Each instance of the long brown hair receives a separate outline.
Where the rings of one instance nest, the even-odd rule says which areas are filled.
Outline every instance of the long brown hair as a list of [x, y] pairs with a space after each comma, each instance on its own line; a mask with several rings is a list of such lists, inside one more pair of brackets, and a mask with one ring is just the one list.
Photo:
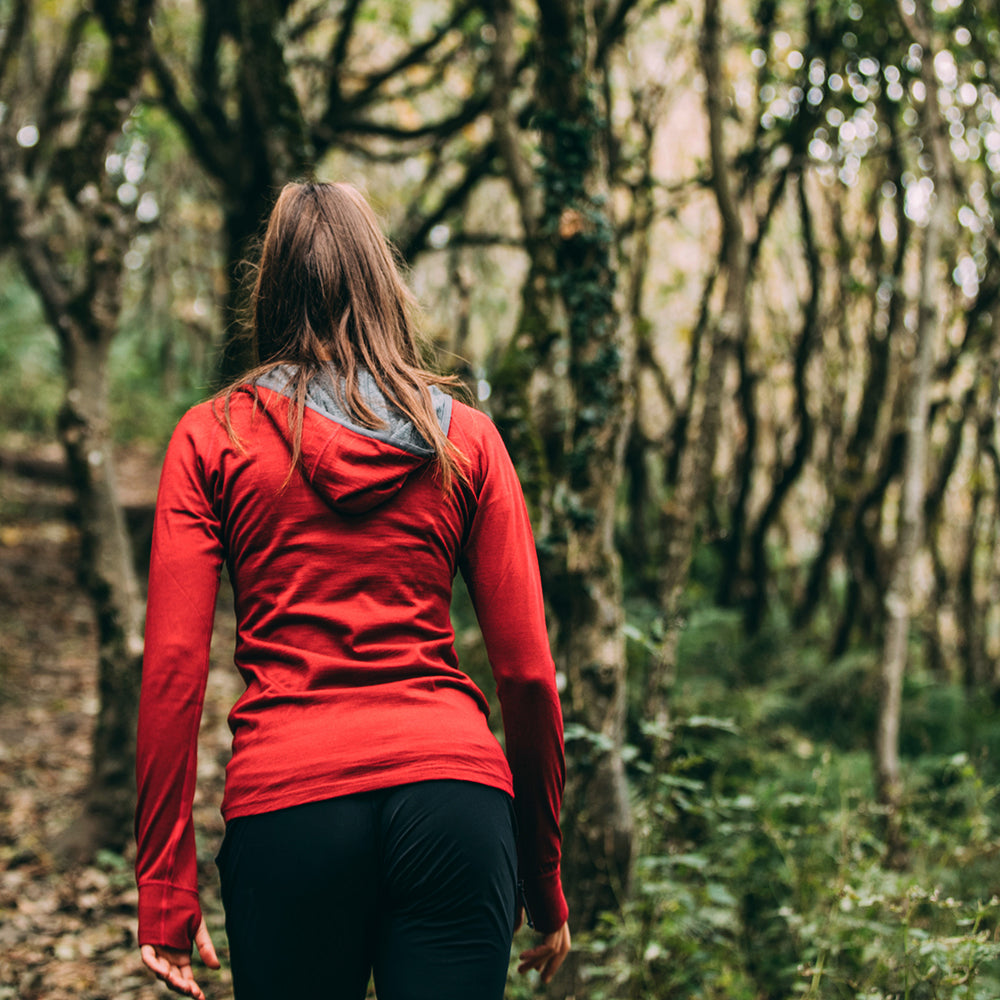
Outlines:
[[361, 426], [376, 429], [385, 424], [367, 405], [358, 386], [358, 369], [367, 370], [386, 399], [406, 416], [434, 451], [446, 493], [457, 475], [461, 476], [463, 458], [439, 426], [429, 386], [462, 387], [457, 377], [434, 374], [425, 363], [416, 331], [416, 302], [402, 278], [392, 250], [363, 194], [347, 183], [306, 183], [285, 184], [268, 219], [250, 302], [250, 328], [258, 366], [219, 393], [224, 402], [224, 423], [235, 439], [229, 411], [231, 394], [280, 364], [291, 366], [289, 420], [293, 433], [292, 467], [300, 457], [303, 415], [308, 381], [331, 362], [335, 372], [334, 388], [351, 417]]

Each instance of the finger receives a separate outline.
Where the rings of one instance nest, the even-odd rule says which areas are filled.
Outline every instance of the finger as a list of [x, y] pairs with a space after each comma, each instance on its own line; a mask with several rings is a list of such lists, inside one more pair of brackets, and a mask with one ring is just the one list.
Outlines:
[[143, 963], [155, 974], [159, 977], [165, 977], [169, 974], [170, 965], [167, 961], [159, 956], [153, 946], [149, 945], [143, 945], [140, 949], [140, 953]]
[[517, 970], [522, 974], [532, 969], [538, 969], [543, 982], [547, 983], [554, 975], [563, 962], [571, 947], [571, 941], [568, 925], [564, 924], [559, 930], [546, 936], [544, 940], [533, 948], [525, 950], [519, 956], [522, 961]]
[[565, 959], [567, 952], [559, 952], [552, 955], [539, 970], [541, 981], [547, 984], [553, 978]]
[[204, 995], [193, 978], [190, 963], [178, 964], [161, 955], [155, 955], [156, 963], [154, 970], [159, 978], [171, 991], [194, 998], [194, 1000], [204, 1000]]
[[521, 963], [518, 967], [518, 972], [523, 974], [533, 969], [539, 969], [547, 960], [551, 956], [552, 952], [548, 946], [543, 945], [523, 952], [520, 955]]
[[192, 970], [190, 966], [186, 966], [181, 971], [181, 980], [183, 989], [186, 994], [196, 1000], [204, 1000], [204, 994], [194, 978]]
[[221, 964], [218, 958], [209, 931], [203, 917], [195, 936], [195, 942], [201, 959], [207, 967], [214, 969], [220, 968]]
[[182, 995], [188, 996], [196, 1000], [205, 1000], [204, 994], [194, 979], [190, 966], [179, 969], [175, 966], [171, 968], [167, 983], [168, 987]]
[[544, 958], [551, 953], [552, 949], [546, 945], [540, 945], [524, 951], [520, 953], [519, 957], [522, 961], [530, 963], [536, 963]]

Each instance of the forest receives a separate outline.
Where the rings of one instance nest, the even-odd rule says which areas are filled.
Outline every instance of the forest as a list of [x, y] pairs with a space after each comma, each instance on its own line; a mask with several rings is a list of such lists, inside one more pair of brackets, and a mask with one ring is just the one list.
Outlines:
[[[419, 299], [429, 353], [496, 422], [518, 470], [532, 518], [565, 717], [564, 875], [575, 951], [545, 995], [582, 1000], [1000, 998], [1000, 12], [983, 0], [0, 0], [0, 911], [0, 1000], [165, 996], [139, 963], [131, 870], [134, 740], [151, 517], [160, 459], [182, 413], [254, 363], [242, 330], [261, 223], [283, 183], [306, 177], [350, 181], [371, 198]], [[232, 664], [231, 594], [222, 588], [201, 744], [196, 818], [203, 901], [224, 969], [197, 971], [209, 999], [231, 996], [214, 858], [223, 826], [218, 810], [229, 736], [224, 719], [241, 686]], [[495, 704], [495, 690], [469, 601], [458, 585], [452, 612], [461, 664]], [[513, 964], [507, 996], [519, 1000], [541, 990]]]

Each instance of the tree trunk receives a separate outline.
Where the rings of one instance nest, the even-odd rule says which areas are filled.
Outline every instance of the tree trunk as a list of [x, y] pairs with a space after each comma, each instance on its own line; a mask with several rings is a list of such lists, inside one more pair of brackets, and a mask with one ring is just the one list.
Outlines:
[[[115, 485], [108, 406], [107, 369], [109, 350], [121, 316], [123, 261], [137, 224], [133, 211], [121, 205], [105, 168], [105, 157], [135, 105], [136, 96], [147, 62], [152, 0], [120, 0], [93, 5], [93, 13], [107, 40], [107, 52], [93, 87], [81, 93], [70, 83], [87, 15], [85, 6], [62, 40], [56, 64], [45, 68], [29, 61], [10, 65], [1, 92], [13, 119], [30, 120], [38, 115], [32, 104], [37, 95], [79, 122], [79, 132], [48, 129], [28, 158], [14, 142], [0, 136], [0, 204], [4, 232], [60, 343], [67, 390], [58, 425], [75, 491], [81, 542], [80, 575], [93, 604], [98, 642], [98, 709], [93, 740], [92, 768], [82, 816], [63, 836], [56, 848], [73, 860], [87, 860], [98, 848], [123, 849], [132, 835], [134, 740], [142, 650], [142, 606], [130, 543]], [[27, 33], [31, 21], [26, 17], [18, 30]]]
[[630, 420], [631, 345], [626, 323], [616, 313], [613, 229], [605, 206], [608, 189], [607, 165], [598, 158], [602, 127], [591, 8], [571, 1], [540, 4], [535, 100], [542, 166], [536, 175], [521, 153], [509, 102], [513, 80], [513, 10], [507, 0], [498, 0], [492, 11], [497, 34], [494, 56], [494, 129], [522, 215], [531, 262], [519, 322], [494, 386], [499, 422], [521, 471], [535, 524], [545, 588], [555, 620], [554, 656], [567, 681], [564, 704], [567, 726], [568, 775], [564, 816], [564, 879], [574, 929], [592, 929], [603, 911], [619, 909], [630, 888], [633, 826], [621, 751], [625, 734], [626, 676], [622, 568], [614, 540], [615, 505], [623, 476], [625, 443]]
[[802, 474], [813, 447], [815, 423], [808, 405], [807, 371], [816, 345], [820, 338], [820, 307], [822, 295], [822, 265], [813, 230], [812, 214], [807, 194], [805, 174], [799, 174], [797, 188], [802, 234], [803, 249], [809, 275], [809, 292], [804, 304], [802, 327], [794, 357], [794, 380], [797, 423], [796, 436], [791, 457], [787, 463], [779, 462], [775, 471], [773, 489], [751, 534], [752, 586], [745, 604], [745, 624], [748, 634], [756, 634], [763, 625], [768, 603], [769, 570], [766, 544], [769, 529], [776, 522], [786, 498]]
[[945, 187], [947, 162], [938, 117], [937, 82], [933, 69], [933, 49], [925, 26], [908, 13], [905, 0], [900, 5], [900, 14], [924, 52], [921, 75], [927, 91], [923, 118], [931, 154], [931, 176], [935, 183], [934, 201], [925, 231], [922, 255], [915, 351], [907, 402], [906, 440], [895, 563], [885, 599], [887, 621], [883, 648], [879, 706], [875, 748], [876, 797], [886, 812], [887, 863], [898, 867], [905, 863], [906, 852], [901, 819], [903, 785], [899, 753], [902, 691], [911, 616], [911, 591], [914, 568], [920, 546], [926, 486], [930, 378], [939, 295], [938, 270], [943, 231], [949, 213]]
[[[847, 442], [840, 468], [840, 480], [835, 488], [831, 512], [821, 536], [820, 549], [810, 566], [803, 594], [793, 613], [793, 625], [802, 629], [812, 620], [822, 602], [830, 576], [830, 565], [856, 531], [861, 515], [859, 507], [871, 466], [868, 456], [882, 447], [880, 427], [892, 422], [886, 419], [886, 407], [893, 405], [894, 393], [890, 391], [891, 346], [904, 336], [905, 301], [903, 280], [912, 226], [904, 210], [904, 199], [898, 198], [896, 215], [897, 245], [892, 262], [889, 303], [884, 327], [879, 324], [873, 310], [866, 341], [868, 366], [854, 428]], [[842, 304], [849, 300], [850, 248], [839, 212], [835, 206], [834, 216], [841, 260], [839, 299]], [[891, 115], [886, 115], [891, 137], [887, 147], [888, 179], [902, 189], [903, 160]], [[883, 280], [881, 273], [885, 250], [878, 225], [874, 225], [871, 234], [871, 258], [869, 270], [873, 284]], [[852, 579], [851, 586], [861, 587], [862, 582]], [[845, 415], [834, 413], [835, 420], [843, 420]]]
[[995, 416], [1000, 405], [1000, 308], [994, 307], [991, 323], [991, 341], [988, 358], [979, 379], [981, 396], [976, 431], [976, 467], [971, 478], [969, 518], [963, 535], [963, 544], [956, 585], [956, 615], [959, 629], [958, 646], [963, 681], [969, 694], [990, 689], [994, 681], [995, 669], [990, 660], [987, 644], [988, 627], [987, 614], [988, 601], [984, 601], [977, 592], [977, 553], [983, 548], [994, 551], [988, 543], [990, 533], [984, 530], [985, 525], [995, 522], [995, 506], [991, 507], [987, 499], [987, 484], [992, 480], [994, 501], [1000, 486], [1000, 464], [994, 443], [997, 423]]
[[661, 523], [664, 551], [660, 585], [660, 604], [665, 630], [647, 685], [647, 719], [660, 737], [653, 755], [661, 758], [666, 755], [671, 695], [676, 665], [676, 651], [681, 628], [681, 600], [691, 564], [701, 510], [709, 496], [717, 442], [721, 433], [726, 370], [735, 345], [742, 340], [747, 318], [749, 267], [748, 247], [734, 189], [723, 136], [724, 108], [720, 45], [721, 24], [718, 0], [706, 0], [700, 43], [702, 68], [706, 83], [706, 102], [712, 170], [712, 185], [722, 224], [720, 275], [726, 280], [720, 315], [708, 321], [691, 381], [687, 406], [689, 424], [680, 457], [677, 486], [673, 496], [663, 505]]
[[83, 818], [67, 830], [61, 839], [61, 848], [73, 858], [86, 859], [99, 847], [121, 851], [130, 840], [134, 802], [134, 740], [143, 647], [141, 594], [135, 572], [132, 549], [116, 487], [108, 412], [107, 371], [109, 339], [101, 336], [86, 336], [75, 330], [63, 340], [67, 392], [59, 417], [59, 429], [77, 499], [81, 545], [80, 574], [95, 611], [98, 645], [98, 710], [93, 741], [93, 759]]
[[118, 241], [127, 241], [127, 229], [114, 223], [114, 215], [98, 208], [83, 224], [90, 234], [91, 270], [84, 294], [75, 295], [58, 279], [57, 260], [40, 236], [30, 206], [8, 189], [0, 193], [18, 239], [16, 248], [24, 273], [40, 297], [47, 316], [61, 343], [66, 391], [59, 417], [59, 430], [76, 496], [76, 517], [81, 537], [80, 576], [93, 605], [98, 641], [98, 712], [94, 731], [92, 767], [82, 816], [62, 837], [56, 848], [71, 860], [85, 860], [102, 847], [121, 851], [132, 836], [134, 742], [142, 652], [142, 604], [131, 544], [116, 488], [108, 400], [107, 370], [110, 345], [116, 331], [121, 302], [121, 273], [117, 265], [125, 251]]

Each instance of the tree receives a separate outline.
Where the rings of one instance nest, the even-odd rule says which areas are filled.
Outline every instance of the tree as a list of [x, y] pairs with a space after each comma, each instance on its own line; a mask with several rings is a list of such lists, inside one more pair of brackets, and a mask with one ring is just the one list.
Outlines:
[[[453, 0], [419, 41], [411, 41], [411, 8], [403, 4], [387, 19], [362, 0], [351, 0], [333, 9], [329, 4], [294, 5], [288, 0], [198, 0], [200, 18], [192, 37], [189, 13], [164, 4], [157, 21], [153, 65], [158, 100], [181, 128], [193, 156], [218, 187], [223, 212], [227, 287], [220, 378], [230, 379], [254, 363], [241, 332], [243, 266], [277, 191], [286, 182], [312, 175], [328, 157], [346, 152], [374, 165], [421, 164], [421, 180], [396, 240], [407, 259], [421, 251], [434, 225], [458, 212], [478, 179], [490, 173], [495, 150], [469, 137], [468, 127], [487, 110], [488, 98], [482, 61], [481, 16], [470, 0]], [[456, 99], [449, 74], [464, 73], [463, 93]]]
[[[541, 2], [530, 39], [518, 39], [513, 3], [495, 0], [491, 12], [495, 31], [493, 127], [520, 213], [529, 261], [516, 331], [493, 379], [499, 425], [518, 464], [533, 515], [544, 582], [554, 620], [556, 665], [566, 678], [567, 751], [570, 762], [564, 821], [565, 880], [575, 928], [592, 929], [602, 911], [617, 910], [629, 893], [633, 847], [633, 827], [622, 758], [625, 721], [626, 665], [621, 561], [614, 542], [616, 501], [623, 476], [625, 443], [630, 420], [633, 343], [627, 316], [616, 300], [617, 244], [608, 198], [615, 179], [607, 154], [605, 83], [609, 57], [631, 6], [568, 2]], [[539, 141], [531, 157], [518, 126], [516, 76], [521, 43], [534, 47], [537, 72], [529, 100]]]
[[[134, 736], [142, 650], [142, 606], [131, 549], [116, 488], [108, 398], [108, 358], [121, 310], [123, 259], [138, 224], [133, 206], [123, 204], [105, 167], [105, 157], [123, 135], [146, 65], [153, 0], [101, 0], [92, 6], [73, 4], [59, 32], [51, 19], [43, 25], [31, 0], [16, 0], [0, 51], [0, 95], [9, 117], [22, 123], [15, 138], [6, 133], [0, 142], [0, 231], [4, 245], [13, 251], [59, 340], [67, 387], [58, 423], [76, 495], [81, 542], [80, 573], [93, 604], [97, 626], [99, 706], [95, 730], [92, 769], [82, 821], [67, 831], [64, 846], [71, 855], [88, 856], [99, 846], [120, 850], [129, 839], [133, 806]], [[85, 96], [80, 96], [80, 75], [86, 81]]]
[[929, 389], [941, 293], [937, 276], [943, 233], [949, 214], [947, 149], [942, 130], [937, 81], [933, 65], [934, 42], [923, 14], [911, 14], [905, 0], [900, 0], [900, 17], [923, 52], [920, 75], [926, 90], [923, 113], [925, 142], [930, 151], [928, 175], [934, 184], [933, 204], [924, 230], [913, 366], [907, 391], [905, 441], [898, 530], [894, 563], [885, 602], [887, 622], [883, 647], [879, 720], [876, 736], [875, 769], [879, 802], [887, 810], [887, 847], [890, 863], [902, 865], [905, 855], [901, 821], [902, 789], [899, 755], [899, 734], [903, 676], [906, 664], [911, 616], [911, 587], [922, 532], [924, 506], [927, 489]]
[[705, 326], [692, 352], [684, 436], [679, 445], [678, 479], [673, 495], [662, 507], [663, 554], [659, 580], [659, 602], [665, 630], [650, 675], [648, 701], [653, 723], [663, 742], [658, 755], [662, 758], [666, 745], [671, 690], [681, 621], [681, 603], [696, 543], [696, 531], [711, 491], [713, 466], [722, 426], [722, 405], [725, 393], [725, 373], [735, 348], [744, 340], [748, 321], [749, 249], [725, 140], [720, 10], [717, 0], [706, 0], [699, 42], [700, 59], [706, 83], [705, 98], [711, 167], [711, 184], [721, 223], [719, 274], [724, 284], [721, 307], [714, 315], [706, 302], [718, 282], [715, 277], [706, 289]]

